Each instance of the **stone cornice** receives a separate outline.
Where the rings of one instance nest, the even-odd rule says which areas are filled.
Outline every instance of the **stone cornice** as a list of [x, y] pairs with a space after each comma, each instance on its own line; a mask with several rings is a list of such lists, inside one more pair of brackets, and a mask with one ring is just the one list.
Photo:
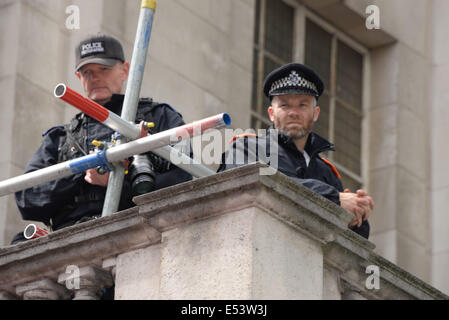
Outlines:
[[[444, 294], [373, 252], [375, 245], [346, 228], [353, 216], [340, 207], [293, 181], [281, 173], [269, 176], [260, 175], [258, 170], [265, 165], [253, 164], [167, 188], [134, 198], [137, 206], [110, 216], [93, 220], [56, 231], [44, 237], [0, 249], [0, 292], [6, 297], [10, 293], [15, 294], [18, 287], [21, 294], [27, 283], [37, 283], [43, 285], [39, 281], [46, 279], [58, 279], [68, 265], [75, 265], [81, 268], [101, 268], [109, 270], [114, 267], [111, 263], [118, 255], [141, 248], [146, 248], [161, 242], [161, 233], [216, 216], [241, 211], [247, 208], [257, 208], [259, 214], [267, 214], [290, 226], [321, 246], [325, 266], [335, 271], [342, 287], [355, 293], [359, 296], [371, 299], [449, 299]], [[368, 290], [365, 286], [365, 270], [368, 265], [374, 265], [380, 268], [382, 290]], [[107, 268], [102, 264], [108, 260]]]

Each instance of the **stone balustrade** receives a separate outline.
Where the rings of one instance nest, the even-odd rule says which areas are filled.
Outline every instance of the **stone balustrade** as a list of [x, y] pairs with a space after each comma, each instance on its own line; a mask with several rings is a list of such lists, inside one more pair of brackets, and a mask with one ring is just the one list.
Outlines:
[[136, 207], [109, 216], [76, 225], [51, 233], [47, 236], [0, 249], [0, 299], [99, 299], [103, 288], [115, 284], [115, 299], [388, 299], [449, 299], [446, 295], [375, 253], [373, 244], [347, 228], [351, 214], [279, 173], [271, 176], [259, 175], [260, 164], [255, 164], [174, 186], [135, 198]]

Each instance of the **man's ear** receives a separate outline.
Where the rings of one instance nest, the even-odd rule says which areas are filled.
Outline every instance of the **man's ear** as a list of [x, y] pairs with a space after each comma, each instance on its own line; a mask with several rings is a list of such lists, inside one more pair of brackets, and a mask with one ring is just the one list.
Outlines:
[[81, 77], [80, 73], [78, 72], [75, 73], [78, 78], [80, 79]]
[[127, 79], [129, 75], [130, 66], [129, 62], [124, 62], [122, 65], [122, 70], [124, 78], [122, 79], [123, 81], [127, 80]]
[[270, 105], [267, 110], [270, 120], [273, 122], [273, 118], [274, 112], [273, 107]]
[[313, 121], [316, 122], [318, 120], [320, 112], [320, 108], [319, 106], [315, 106], [314, 109]]

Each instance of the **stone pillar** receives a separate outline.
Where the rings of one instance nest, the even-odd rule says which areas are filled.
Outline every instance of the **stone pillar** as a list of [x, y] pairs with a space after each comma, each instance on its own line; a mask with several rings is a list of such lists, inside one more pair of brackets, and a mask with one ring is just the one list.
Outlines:
[[146, 248], [142, 248], [124, 253], [118, 256], [116, 265], [117, 271], [115, 285], [115, 300], [148, 300], [159, 299], [160, 278], [161, 248], [160, 244], [156, 244]]
[[[52, 91], [56, 83], [66, 82], [67, 56], [73, 55], [73, 49], [67, 45], [68, 31], [65, 27], [66, 14], [65, 9], [68, 4], [64, 1], [2, 1], [0, 7], [0, 28], [2, 32], [0, 39], [0, 103], [2, 110], [2, 115], [0, 121], [0, 134], [2, 138], [0, 142], [0, 180], [6, 179], [22, 174], [26, 164], [40, 144], [43, 132], [53, 126], [64, 123], [63, 118], [64, 113], [61, 101], [53, 97]], [[26, 223], [22, 220], [13, 195], [0, 198], [0, 245], [8, 245], [14, 235], [22, 230]], [[27, 130], [13, 130], [25, 126]], [[72, 78], [76, 78], [71, 69]]]
[[58, 284], [54, 281], [50, 279], [44, 279], [40, 280], [26, 284], [17, 286], [16, 289], [16, 294], [21, 297], [25, 300], [62, 300], [70, 298], [70, 293], [62, 286]]
[[114, 280], [116, 276], [116, 257], [111, 257], [113, 258], [109, 258], [103, 261], [102, 266], [103, 269], [111, 273], [111, 274]]
[[323, 283], [323, 253], [319, 244], [305, 235], [257, 208], [249, 208], [211, 218], [164, 232], [162, 236], [161, 261], [160, 299], [322, 299]]
[[340, 277], [337, 271], [332, 269], [325, 265], [323, 269], [323, 300], [342, 300], [342, 287]]
[[431, 30], [433, 37], [432, 85], [430, 91], [430, 96], [433, 97], [432, 108], [429, 112], [430, 116], [430, 136], [431, 146], [430, 150], [431, 162], [431, 183], [430, 188], [431, 213], [430, 226], [429, 230], [432, 230], [432, 237], [430, 248], [427, 250], [430, 251], [431, 279], [431, 283], [439, 289], [447, 293], [449, 292], [449, 278], [447, 275], [447, 268], [449, 265], [449, 234], [447, 231], [449, 228], [449, 216], [447, 213], [447, 200], [449, 197], [449, 173], [447, 169], [447, 159], [449, 155], [449, 150], [445, 147], [449, 130], [449, 115], [447, 107], [449, 103], [449, 47], [447, 42], [442, 39], [447, 39], [447, 20], [445, 14], [449, 9], [449, 2], [441, 0], [433, 1], [431, 24]]
[[[383, 20], [381, 29], [395, 36], [397, 41], [391, 45], [374, 48], [370, 54], [371, 85], [370, 92], [370, 107], [366, 115], [369, 122], [370, 140], [368, 145], [369, 153], [369, 167], [367, 187], [376, 202], [375, 210], [370, 217], [371, 231], [370, 240], [376, 244], [378, 253], [416, 275], [425, 280], [430, 278], [431, 259], [430, 242], [434, 233], [430, 228], [432, 208], [430, 202], [430, 195], [434, 187], [430, 185], [433, 180], [429, 170], [435, 167], [431, 160], [434, 137], [429, 135], [435, 126], [429, 121], [433, 115], [438, 115], [439, 119], [446, 118], [431, 108], [438, 95], [432, 82], [431, 42], [425, 38], [435, 38], [430, 19], [433, 3], [424, 1], [400, 9], [391, 2], [385, 2], [380, 5], [381, 12], [389, 12], [393, 20], [387, 18]], [[400, 28], [392, 21], [404, 19], [413, 15], [416, 22], [408, 28]], [[442, 177], [445, 171], [441, 170], [438, 175], [437, 179]], [[442, 108], [446, 110], [445, 103]]]
[[65, 284], [68, 288], [74, 292], [74, 296], [73, 300], [99, 300], [101, 296], [103, 288], [113, 285], [113, 279], [110, 272], [104, 270], [94, 266], [87, 266], [79, 269], [79, 273], [77, 272], [70, 274], [64, 273], [59, 275], [58, 282], [61, 284]]

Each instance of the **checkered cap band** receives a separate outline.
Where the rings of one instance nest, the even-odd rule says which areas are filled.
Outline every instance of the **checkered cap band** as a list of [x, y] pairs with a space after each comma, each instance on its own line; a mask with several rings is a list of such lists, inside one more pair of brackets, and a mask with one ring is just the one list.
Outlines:
[[275, 91], [282, 88], [290, 88], [307, 89], [311, 90], [317, 95], [318, 95], [318, 91], [316, 85], [312, 82], [306, 79], [299, 76], [296, 71], [291, 71], [290, 75], [273, 82], [269, 92], [270, 95]]

